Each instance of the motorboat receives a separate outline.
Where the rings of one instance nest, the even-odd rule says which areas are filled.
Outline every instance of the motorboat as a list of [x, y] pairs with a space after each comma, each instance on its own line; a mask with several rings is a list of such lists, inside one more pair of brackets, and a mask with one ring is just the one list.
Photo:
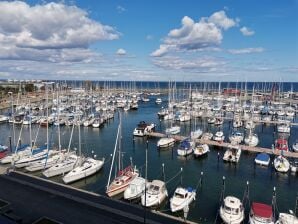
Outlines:
[[159, 139], [159, 141], [157, 143], [157, 147], [162, 148], [170, 147], [170, 146], [174, 145], [175, 141], [175, 139], [171, 137], [166, 137]]
[[276, 171], [284, 173], [288, 172], [288, 171], [290, 168], [290, 164], [288, 160], [282, 155], [280, 155], [275, 158], [273, 163], [276, 170]]
[[100, 160], [97, 160], [93, 158], [89, 157], [85, 159], [84, 159], [81, 164], [72, 170], [63, 177], [63, 182], [67, 184], [74, 182], [92, 175], [99, 171], [102, 167], [104, 164], [104, 159]]
[[270, 162], [270, 156], [266, 153], [260, 153], [256, 156], [255, 161], [255, 163], [259, 165], [266, 166], [268, 166]]
[[196, 192], [194, 188], [188, 187], [189, 188], [177, 187], [175, 191], [173, 196], [170, 200], [170, 204], [171, 212], [177, 212], [182, 210], [187, 206], [188, 206], [194, 201], [196, 197]]
[[201, 139], [204, 140], [211, 140], [213, 137], [213, 133], [209, 132], [205, 132], [204, 134], [203, 132]]
[[148, 183], [148, 186], [145, 191], [141, 197], [141, 202], [142, 206], [149, 207], [157, 206], [161, 204], [165, 199], [168, 195], [168, 193], [166, 187], [165, 182], [164, 182], [160, 180], [153, 180], [152, 182]]
[[162, 99], [158, 97], [155, 101], [156, 104], [161, 104], [162, 103]]
[[247, 120], [245, 123], [245, 129], [253, 129], [255, 126], [255, 122], [254, 124], [253, 120]]
[[298, 219], [293, 213], [293, 211], [290, 211], [290, 215], [289, 213], [279, 213], [279, 217], [275, 224], [298, 224]]
[[166, 129], [165, 132], [167, 135], [172, 135], [179, 134], [181, 130], [181, 127], [179, 126], [173, 126], [171, 127]]
[[237, 198], [233, 196], [226, 196], [224, 200], [222, 205], [220, 208], [220, 216], [224, 223], [229, 224], [239, 224], [243, 221], [245, 216], [244, 213], [244, 208], [241, 201]]
[[201, 129], [197, 129], [197, 130], [191, 132], [191, 139], [197, 139], [202, 135], [203, 131]]
[[244, 136], [242, 132], [236, 131], [232, 133], [229, 138], [230, 142], [233, 143], [239, 144], [240, 143], [244, 140]]
[[146, 180], [144, 178], [140, 177], [137, 177], [133, 179], [125, 190], [124, 193], [124, 199], [127, 200], [132, 200], [137, 199], [141, 197], [145, 190], [145, 188]]
[[213, 137], [213, 140], [216, 141], [220, 142], [224, 141], [225, 137], [222, 131], [217, 131]]
[[196, 157], [200, 157], [206, 155], [207, 155], [210, 150], [209, 151], [209, 146], [206, 144], [200, 144], [196, 146], [194, 150], [194, 156]]
[[223, 160], [227, 162], [231, 162], [238, 163], [241, 155], [241, 149], [239, 148], [228, 148], [225, 152], [223, 158]]
[[272, 209], [272, 205], [262, 204], [264, 203], [253, 202], [251, 208], [249, 216], [249, 224], [274, 224], [274, 217]]
[[134, 130], [133, 133], [134, 136], [137, 136], [142, 137], [146, 135], [147, 135], [147, 133], [153, 132], [155, 129], [155, 124], [152, 124], [154, 123], [149, 124], [143, 121], [141, 121]]
[[186, 139], [181, 142], [179, 148], [178, 146], [177, 152], [179, 156], [187, 156], [193, 153], [193, 151], [195, 147], [195, 143], [189, 139]]
[[120, 171], [119, 170], [117, 175], [115, 178], [107, 188], [106, 193], [109, 197], [112, 197], [121, 193], [123, 193], [128, 186], [133, 180], [139, 176], [139, 171], [135, 168], [137, 167], [132, 167], [131, 165]]
[[69, 172], [74, 169], [79, 162], [81, 158], [74, 154], [69, 154], [71, 155], [67, 155], [65, 159], [60, 162], [57, 163], [44, 171], [43, 174], [44, 176], [49, 178], [50, 177], [61, 175], [63, 175]]

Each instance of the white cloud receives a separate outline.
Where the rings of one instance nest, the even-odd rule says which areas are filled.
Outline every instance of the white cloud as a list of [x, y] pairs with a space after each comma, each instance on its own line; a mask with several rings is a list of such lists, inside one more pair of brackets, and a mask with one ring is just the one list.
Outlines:
[[209, 17], [208, 20], [209, 22], [213, 23], [222, 28], [225, 30], [226, 30], [232, 27], [236, 26], [237, 22], [236, 20], [227, 17], [225, 11], [221, 10], [223, 11], [216, 12]]
[[190, 59], [188, 58], [183, 58], [175, 56], [166, 56], [158, 59], [154, 59], [153, 62], [156, 66], [166, 69], [175, 70], [186, 70], [198, 73], [205, 73], [223, 71], [226, 63], [224, 60], [213, 57], [198, 57]]
[[24, 2], [17, 1], [9, 2], [0, 2], [0, 9], [1, 13], [0, 22], [0, 58], [5, 59], [32, 60], [59, 61], [59, 59], [73, 61], [80, 60], [84, 60], [92, 54], [88, 49], [89, 45], [97, 41], [104, 40], [111, 40], [118, 39], [120, 35], [113, 27], [102, 24], [89, 18], [87, 12], [75, 6], [70, 6], [60, 3], [51, 3], [31, 6]]
[[234, 54], [244, 54], [257, 53], [261, 53], [265, 51], [265, 49], [261, 47], [256, 47], [258, 48], [248, 48], [236, 49], [232, 49], [228, 50], [229, 53]]
[[244, 27], [241, 28], [240, 31], [244, 36], [251, 36], [255, 34], [256, 33], [252, 30], [244, 26]]
[[227, 17], [226, 13], [223, 11], [213, 13], [209, 18], [202, 18], [197, 22], [187, 16], [183, 17], [181, 22], [182, 26], [178, 29], [174, 29], [169, 32], [166, 38], [164, 38], [163, 42], [158, 49], [151, 53], [151, 56], [158, 57], [163, 56], [171, 51], [187, 51], [200, 50], [208, 48], [217, 47], [221, 42], [223, 38], [223, 30], [228, 30], [228, 29], [237, 25], [237, 20], [232, 19]]
[[123, 6], [119, 5], [116, 7], [116, 8], [118, 12], [118, 13], [122, 13], [126, 11], [126, 10]]
[[126, 50], [125, 50], [121, 48], [117, 50], [116, 54], [119, 55], [126, 55]]

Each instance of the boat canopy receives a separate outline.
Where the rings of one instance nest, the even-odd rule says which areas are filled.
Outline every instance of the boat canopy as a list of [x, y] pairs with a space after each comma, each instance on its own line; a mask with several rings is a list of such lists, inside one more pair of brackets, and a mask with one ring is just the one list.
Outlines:
[[252, 210], [255, 216], [266, 218], [271, 218], [273, 213], [272, 212], [272, 206], [266, 204], [254, 202], [252, 205]]

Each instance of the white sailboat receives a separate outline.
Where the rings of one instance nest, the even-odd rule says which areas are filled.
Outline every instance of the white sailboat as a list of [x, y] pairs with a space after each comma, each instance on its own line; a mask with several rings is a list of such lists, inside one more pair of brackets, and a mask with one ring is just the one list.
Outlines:
[[278, 172], [287, 173], [290, 168], [290, 164], [288, 160], [282, 155], [280, 155], [275, 158], [273, 163], [275, 168]]
[[[92, 175], [99, 171], [102, 167], [104, 164], [104, 157], [102, 160], [96, 159], [96, 155], [94, 155], [94, 158], [89, 157], [85, 158], [83, 158], [79, 161], [79, 165], [72, 170], [63, 177], [63, 182], [67, 184], [70, 183], [74, 182]], [[80, 130], [80, 126], [78, 126], [79, 130], [79, 152], [81, 155], [81, 143]]]

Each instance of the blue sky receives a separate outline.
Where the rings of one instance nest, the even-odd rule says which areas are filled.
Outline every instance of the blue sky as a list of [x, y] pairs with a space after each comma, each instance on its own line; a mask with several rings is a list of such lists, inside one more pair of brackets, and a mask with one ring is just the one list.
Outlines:
[[88, 1], [26, 1], [22, 2], [12, 1], [0, 1], [0, 9], [2, 13], [0, 20], [0, 72], [0, 78], [35, 79], [81, 79], [104, 80], [147, 80], [166, 81], [170, 79], [180, 81], [294, 81], [298, 82], [298, 56], [297, 21], [298, 2], [293, 0], [285, 1], [280, 0], [272, 1], [218, 1], [198, 0], [172, 1], [168, 0], [160, 1], [145, 1], [141, 0], [121, 1]]

